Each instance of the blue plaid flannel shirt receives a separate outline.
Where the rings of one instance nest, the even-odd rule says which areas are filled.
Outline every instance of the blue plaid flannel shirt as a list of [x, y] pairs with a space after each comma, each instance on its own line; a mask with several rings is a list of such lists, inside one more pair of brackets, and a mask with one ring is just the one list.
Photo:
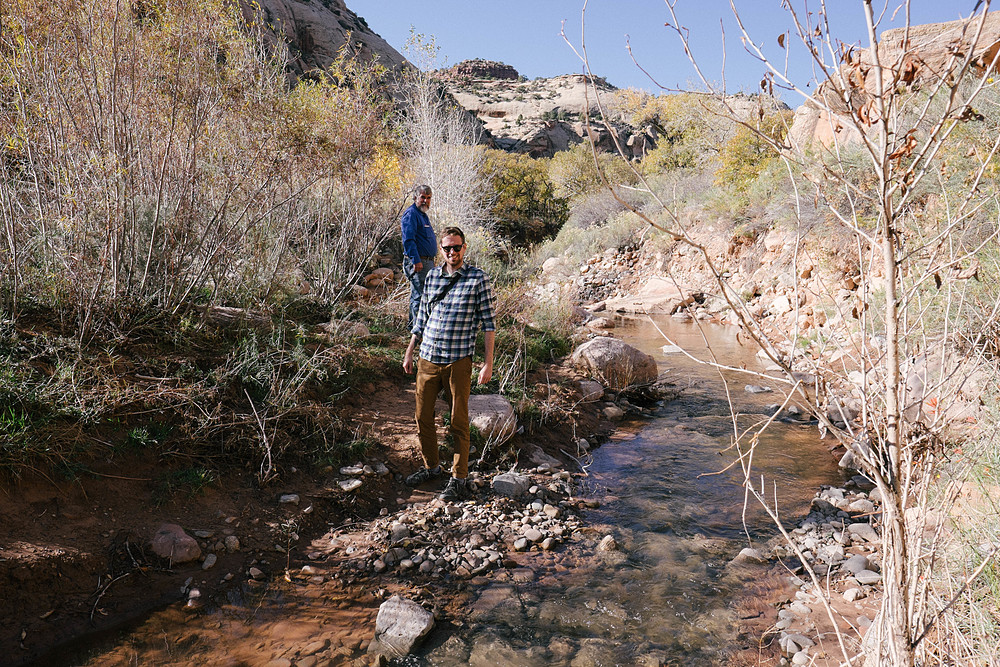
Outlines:
[[[427, 274], [418, 313], [411, 332], [422, 338], [419, 350], [420, 357], [436, 364], [449, 364], [474, 354], [476, 339], [479, 330], [494, 332], [493, 297], [489, 278], [485, 272], [473, 266], [464, 265], [450, 277], [445, 274], [443, 266], [436, 266]], [[443, 298], [435, 303], [435, 297], [441, 293], [453, 278], [458, 281]]]

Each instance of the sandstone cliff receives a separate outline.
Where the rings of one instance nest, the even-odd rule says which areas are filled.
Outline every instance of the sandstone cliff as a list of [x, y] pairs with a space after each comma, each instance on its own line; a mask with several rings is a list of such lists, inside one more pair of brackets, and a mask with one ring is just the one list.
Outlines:
[[[824, 146], [859, 141], [862, 137], [850, 119], [852, 111], [865, 125], [875, 120], [874, 98], [878, 91], [873, 69], [874, 58], [870, 49], [848, 53], [840, 68], [840, 75], [850, 88], [851, 109], [828, 82], [824, 82], [809, 101], [798, 109], [789, 136], [792, 146], [801, 151], [816, 143]], [[952, 58], [964, 59], [976, 33], [979, 20], [970, 20], [912, 26], [884, 31], [878, 45], [878, 60], [888, 71], [883, 74], [883, 86], [918, 88], [922, 85], [938, 81]], [[972, 54], [972, 67], [982, 71], [995, 61], [1000, 50], [1000, 11], [986, 14], [982, 32]]]
[[[616, 124], [610, 132], [603, 124], [596, 122], [599, 97], [605, 103], [616, 88], [599, 77], [592, 80], [580, 73], [528, 81], [508, 65], [486, 61], [466, 61], [438, 74], [458, 103], [477, 117], [493, 137], [498, 148], [513, 152], [527, 153], [534, 157], [550, 157], [556, 152], [565, 150], [589, 137], [603, 150], [614, 150], [614, 132], [630, 157], [639, 157], [655, 144], [655, 134], [647, 135], [623, 124]], [[586, 120], [589, 116], [593, 120], [588, 131]]]
[[405, 58], [377, 34], [370, 29], [364, 19], [347, 8], [343, 0], [257, 0], [251, 3], [247, 0], [240, 0], [244, 13], [248, 16], [259, 9], [265, 21], [288, 45], [291, 59], [290, 65], [293, 73], [300, 76], [318, 69], [323, 70], [337, 57], [337, 53], [346, 42], [348, 33], [358, 54], [364, 59], [378, 58], [378, 62], [392, 71], [400, 72], [406, 63]]

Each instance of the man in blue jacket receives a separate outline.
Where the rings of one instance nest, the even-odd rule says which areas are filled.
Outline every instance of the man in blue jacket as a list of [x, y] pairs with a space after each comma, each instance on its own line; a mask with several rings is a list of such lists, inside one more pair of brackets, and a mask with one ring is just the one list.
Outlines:
[[427, 273], [433, 266], [437, 251], [436, 237], [427, 214], [431, 202], [432, 192], [429, 185], [419, 185], [413, 189], [413, 204], [405, 210], [401, 220], [401, 231], [404, 254], [403, 270], [411, 285], [409, 308], [408, 328], [412, 328], [417, 315], [424, 283]]

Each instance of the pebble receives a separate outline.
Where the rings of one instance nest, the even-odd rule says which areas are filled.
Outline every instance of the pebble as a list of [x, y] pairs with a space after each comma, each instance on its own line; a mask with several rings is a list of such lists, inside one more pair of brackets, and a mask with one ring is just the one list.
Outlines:
[[207, 570], [214, 566], [217, 561], [217, 554], [211, 553], [206, 556], [204, 561], [202, 564], [202, 569]]
[[297, 494], [282, 494], [279, 499], [279, 504], [289, 504], [298, 505], [300, 502], [300, 496]]
[[363, 483], [361, 479], [353, 478], [349, 479], [338, 481], [338, 485], [343, 491], [348, 492], [352, 491], [360, 487]]
[[239, 551], [240, 547], [240, 543], [239, 539], [235, 536], [230, 535], [226, 537], [224, 541], [225, 549], [231, 553]]

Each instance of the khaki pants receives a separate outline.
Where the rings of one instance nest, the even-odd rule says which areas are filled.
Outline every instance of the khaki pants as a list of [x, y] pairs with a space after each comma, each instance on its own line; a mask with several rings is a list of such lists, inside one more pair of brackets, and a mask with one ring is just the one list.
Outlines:
[[471, 387], [472, 358], [468, 357], [449, 364], [439, 365], [418, 358], [416, 381], [416, 420], [424, 465], [428, 468], [439, 466], [439, 457], [434, 409], [437, 396], [441, 388], [447, 384], [451, 395], [451, 420], [450, 431], [453, 437], [455, 450], [452, 472], [453, 477], [466, 478], [468, 474], [468, 464], [470, 444], [470, 435], [468, 405]]

